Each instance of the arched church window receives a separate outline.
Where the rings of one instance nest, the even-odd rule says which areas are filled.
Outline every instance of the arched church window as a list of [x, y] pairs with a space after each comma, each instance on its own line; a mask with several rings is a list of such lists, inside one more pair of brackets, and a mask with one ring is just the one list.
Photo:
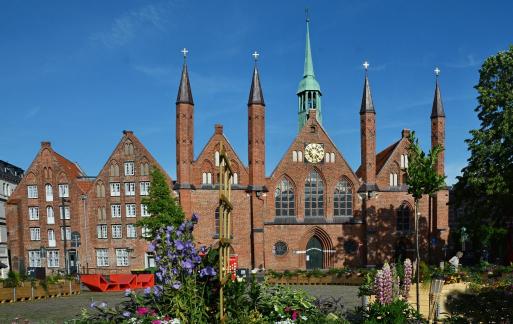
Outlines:
[[331, 159], [330, 158], [332, 164], [333, 163], [335, 162], [335, 153], [331, 152], [333, 153], [330, 153]]
[[330, 153], [325, 153], [325, 162], [328, 163], [330, 162]]
[[315, 171], [311, 171], [306, 179], [305, 184], [305, 217], [309, 217], [324, 216], [324, 184], [319, 174]]
[[334, 194], [334, 216], [353, 216], [352, 203], [352, 187], [350, 183], [346, 179], [342, 179], [337, 183]]
[[406, 203], [403, 203], [399, 208], [397, 212], [397, 231], [409, 231], [410, 229], [410, 218], [411, 210], [410, 206]]
[[298, 158], [297, 151], [293, 151], [292, 154], [292, 158], [293, 162], [297, 162], [298, 160]]
[[295, 216], [295, 199], [294, 190], [292, 186], [289, 181], [284, 177], [278, 184], [275, 190], [275, 214], [277, 217], [284, 216]]
[[303, 162], [303, 153], [302, 151], [298, 151], [298, 162]]
[[390, 174], [390, 185], [391, 187], [395, 187], [399, 185], [398, 180], [398, 174], [394, 172], [393, 172], [391, 173]]

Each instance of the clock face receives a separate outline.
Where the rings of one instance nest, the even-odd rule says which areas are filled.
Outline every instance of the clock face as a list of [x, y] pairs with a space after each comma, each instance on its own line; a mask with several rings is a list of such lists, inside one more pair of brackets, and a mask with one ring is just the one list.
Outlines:
[[313, 163], [318, 163], [322, 161], [324, 157], [324, 150], [321, 144], [313, 143], [306, 145], [305, 152], [305, 157], [308, 162]]

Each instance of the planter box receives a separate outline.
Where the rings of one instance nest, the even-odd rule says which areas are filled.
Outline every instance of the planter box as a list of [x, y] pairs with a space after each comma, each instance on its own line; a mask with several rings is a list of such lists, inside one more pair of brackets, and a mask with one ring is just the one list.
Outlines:
[[308, 277], [304, 275], [296, 275], [298, 276], [275, 278], [268, 278], [267, 282], [271, 284], [282, 285], [343, 285], [358, 286], [363, 283], [363, 277], [359, 277], [355, 275], [346, 276], [346, 275], [339, 276], [335, 275], [328, 275], [317, 277], [312, 276]]

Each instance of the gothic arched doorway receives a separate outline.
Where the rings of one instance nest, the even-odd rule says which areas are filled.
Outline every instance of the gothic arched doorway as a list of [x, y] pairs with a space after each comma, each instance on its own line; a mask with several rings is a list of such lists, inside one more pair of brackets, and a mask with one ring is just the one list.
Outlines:
[[308, 270], [313, 269], [323, 269], [323, 247], [321, 242], [317, 236], [312, 236], [308, 242], [306, 248], [306, 267]]

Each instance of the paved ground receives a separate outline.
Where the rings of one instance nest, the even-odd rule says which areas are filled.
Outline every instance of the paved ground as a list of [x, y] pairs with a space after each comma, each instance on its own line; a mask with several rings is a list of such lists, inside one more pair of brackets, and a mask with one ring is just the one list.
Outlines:
[[[27, 323], [37, 323], [41, 324], [56, 323], [62, 323], [79, 315], [83, 308], [88, 308], [92, 301], [103, 301], [112, 306], [123, 300], [124, 292], [98, 293], [85, 291], [79, 295], [75, 295], [68, 297], [56, 298], [8, 304], [0, 304], [0, 324], [9, 324], [16, 318], [21, 318], [30, 321]], [[358, 287], [346, 286], [324, 285], [308, 286], [293, 286], [307, 291], [317, 297], [327, 297], [329, 296], [342, 297], [345, 310], [350, 309], [360, 304], [357, 295]], [[26, 323], [21, 320], [17, 323]]]
[[[114, 305], [120, 302], [123, 298], [124, 292], [97, 293], [87, 291], [80, 294], [67, 297], [53, 298], [31, 301], [13, 303], [7, 304], [0, 304], [0, 324], [10, 324], [12, 320], [18, 317], [24, 320], [29, 320], [29, 323], [37, 323], [41, 324], [52, 323], [62, 323], [79, 315], [83, 308], [88, 308], [92, 301], [104, 301], [110, 305]], [[26, 323], [20, 320], [19, 323]]]

